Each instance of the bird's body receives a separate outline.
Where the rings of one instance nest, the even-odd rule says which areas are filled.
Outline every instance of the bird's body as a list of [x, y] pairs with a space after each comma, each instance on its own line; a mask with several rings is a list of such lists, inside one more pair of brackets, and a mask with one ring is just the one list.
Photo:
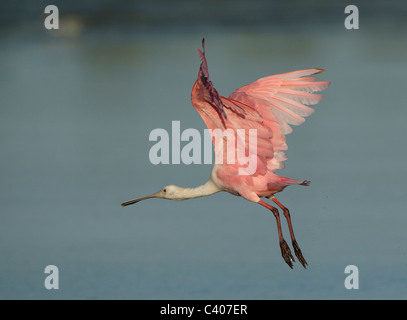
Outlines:
[[[129, 201], [122, 204], [124, 206], [135, 203], [141, 200], [154, 197], [176, 200], [183, 200], [210, 195], [221, 191], [225, 191], [262, 205], [272, 211], [276, 218], [282, 255], [287, 264], [291, 267], [294, 259], [282, 235], [278, 210], [260, 199], [265, 198], [272, 199], [283, 211], [288, 223], [295, 253], [303, 266], [307, 264], [296, 242], [292, 228], [290, 216], [288, 210], [273, 196], [291, 184], [309, 185], [309, 181], [285, 178], [273, 172], [284, 167], [283, 162], [287, 158], [284, 152], [287, 148], [285, 135], [292, 131], [290, 125], [298, 125], [304, 122], [304, 117], [310, 115], [314, 110], [306, 106], [318, 103], [323, 96], [311, 92], [323, 90], [330, 85], [329, 81], [316, 82], [312, 75], [323, 72], [323, 69], [309, 69], [265, 77], [234, 91], [229, 97], [220, 96], [209, 79], [209, 76], [205, 52], [197, 49], [202, 61], [197, 78], [192, 90], [191, 97], [192, 104], [201, 116], [210, 131], [220, 130], [227, 133], [219, 139], [212, 136], [216, 160], [209, 179], [205, 184], [195, 188], [183, 188], [171, 185], [150, 196]], [[251, 164], [255, 164], [253, 168], [247, 169]], [[255, 132], [255, 139], [250, 135]], [[228, 141], [233, 141], [229, 146]]]

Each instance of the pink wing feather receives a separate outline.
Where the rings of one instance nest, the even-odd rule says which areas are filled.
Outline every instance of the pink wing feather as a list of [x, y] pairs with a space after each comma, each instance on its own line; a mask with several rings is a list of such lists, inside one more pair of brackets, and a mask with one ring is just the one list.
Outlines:
[[255, 109], [263, 118], [264, 123], [273, 133], [271, 140], [274, 151], [274, 157], [268, 161], [268, 171], [273, 171], [284, 168], [282, 161], [287, 159], [286, 155], [281, 151], [287, 150], [285, 135], [292, 132], [290, 125], [300, 125], [305, 121], [304, 117], [311, 115], [315, 110], [305, 105], [313, 105], [318, 103], [322, 99], [322, 95], [312, 93], [317, 91], [321, 91], [330, 85], [330, 81], [321, 81], [317, 82], [315, 77], [300, 78], [325, 72], [323, 69], [307, 69], [260, 78], [254, 82], [234, 91], [229, 98], [239, 101]]
[[[305, 121], [304, 117], [309, 116], [315, 110], [305, 105], [312, 105], [317, 103], [321, 100], [322, 96], [313, 92], [322, 90], [329, 86], [329, 81], [316, 82], [316, 77], [307, 77], [325, 71], [321, 69], [310, 69], [297, 71], [265, 77], [234, 91], [228, 98], [219, 95], [209, 78], [207, 63], [205, 56], [204, 43], [203, 39], [203, 51], [197, 49], [202, 62], [197, 80], [193, 88], [191, 97], [192, 103], [203, 119], [209, 129], [233, 129], [236, 133], [236, 129], [257, 129], [257, 170], [253, 176], [264, 175], [268, 172], [273, 172], [284, 167], [282, 162], [288, 158], [283, 151], [287, 149], [285, 135], [292, 131], [290, 125], [299, 125]], [[249, 141], [246, 130], [245, 149], [247, 156], [249, 149]], [[224, 152], [224, 164], [226, 164], [226, 153]], [[215, 153], [219, 146], [214, 145]], [[240, 167], [236, 162], [235, 167]]]

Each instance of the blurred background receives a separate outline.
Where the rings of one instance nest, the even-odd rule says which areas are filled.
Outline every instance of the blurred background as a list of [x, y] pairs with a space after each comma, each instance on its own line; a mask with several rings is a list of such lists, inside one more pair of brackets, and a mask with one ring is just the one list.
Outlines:
[[[0, 299], [407, 299], [406, 172], [407, 149], [406, 139], [407, 2], [399, 1], [234, 1], [45, 1], [1, 0], [0, 8]], [[210, 175], [211, 165], [151, 165], [148, 155], [153, 143], [147, 138], [154, 128], [163, 128], [171, 132], [171, 121], [181, 121], [181, 131], [191, 127], [203, 132], [205, 125], [190, 103], [190, 94], [200, 63], [196, 48], [200, 48], [204, 36], [210, 76], [220, 94], [227, 96], [235, 89], [267, 75], [314, 67], [327, 69], [318, 79], [332, 81], [312, 116], [287, 137], [288, 146], [286, 168], [276, 173], [291, 178], [312, 180], [311, 187], [292, 186], [279, 195], [279, 200], [290, 209], [298, 242], [310, 267], [305, 271], [297, 261], [292, 270], [282, 261], [274, 217], [262, 207], [225, 193], [182, 202], [151, 200], [126, 208], [120, 208], [120, 202], [152, 193], [169, 184], [191, 187], [204, 183]], [[358, 5], [360, 30], [346, 30], [344, 8], [349, 4]], [[46, 30], [44, 9], [51, 3], [59, 8], [59, 30]], [[59, 290], [46, 290], [44, 269], [48, 264], [59, 267]], [[359, 290], [347, 290], [344, 285], [346, 265], [356, 265], [359, 269]], [[288, 231], [283, 221], [285, 237], [289, 239]]]

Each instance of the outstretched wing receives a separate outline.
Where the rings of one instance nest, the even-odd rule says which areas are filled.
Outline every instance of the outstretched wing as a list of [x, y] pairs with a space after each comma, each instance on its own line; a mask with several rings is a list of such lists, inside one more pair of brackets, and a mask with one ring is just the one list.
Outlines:
[[[311, 77], [301, 78], [302, 77], [322, 72], [322, 69], [310, 69], [262, 78], [233, 92], [228, 98], [219, 95], [209, 78], [207, 63], [205, 56], [203, 39], [203, 51], [197, 49], [202, 61], [197, 80], [194, 85], [191, 96], [192, 103], [203, 119], [208, 128], [212, 130], [219, 129], [226, 131], [233, 132], [235, 140], [235, 148], [238, 148], [237, 129], [244, 129], [245, 139], [243, 140], [244, 144], [245, 155], [249, 157], [257, 157], [257, 167], [252, 176], [263, 175], [268, 171], [272, 172], [283, 167], [282, 161], [286, 159], [284, 152], [287, 148], [285, 141], [285, 134], [291, 132], [290, 124], [298, 125], [305, 121], [303, 117], [310, 115], [314, 110], [303, 104], [314, 104], [321, 100], [321, 96], [310, 92], [322, 90], [328, 86], [330, 82], [315, 82], [315, 78]], [[214, 143], [215, 155], [222, 151], [223, 159], [223, 164], [227, 164], [229, 160], [227, 156], [227, 144], [222, 141], [217, 141], [213, 139]], [[249, 138], [250, 129], [256, 129], [257, 139], [254, 141]], [[234, 168], [245, 167], [245, 164], [240, 164], [236, 158]], [[250, 149], [252, 143], [256, 143], [256, 148]]]
[[[248, 164], [242, 164], [237, 157], [237, 152], [231, 153], [227, 142], [234, 140], [234, 152], [239, 148], [245, 152], [244, 156], [249, 157], [257, 157], [256, 161], [257, 165], [254, 175], [267, 173], [267, 161], [273, 157], [273, 148], [271, 139], [273, 134], [271, 130], [263, 123], [263, 118], [259, 112], [254, 108], [243, 103], [226, 97], [220, 96], [209, 79], [209, 75], [205, 56], [205, 52], [197, 49], [202, 61], [197, 80], [194, 85], [191, 96], [192, 104], [201, 116], [208, 128], [213, 132], [219, 128], [225, 135], [223, 139], [212, 135], [214, 146], [216, 163], [229, 164], [232, 157], [233, 159], [234, 168], [244, 168]], [[250, 129], [256, 129], [257, 140], [250, 139]], [[252, 143], [256, 143], [256, 148], [255, 152], [249, 152], [255, 148], [249, 148]], [[244, 129], [239, 132], [244, 133], [244, 141], [242, 136], [238, 137], [238, 129]], [[242, 140], [244, 145], [237, 146]]]
[[274, 154], [273, 158], [269, 160], [268, 166], [268, 170], [273, 171], [284, 167], [282, 161], [286, 160], [286, 156], [283, 151], [287, 149], [285, 135], [293, 131], [290, 125], [300, 125], [305, 121], [304, 117], [311, 115], [315, 110], [305, 105], [313, 105], [318, 103], [322, 99], [322, 95], [312, 93], [325, 89], [330, 85], [330, 81], [322, 81], [316, 82], [316, 78], [310, 76], [324, 72], [324, 69], [307, 69], [287, 73], [270, 76], [259, 79], [254, 82], [234, 91], [229, 98], [239, 101], [255, 109], [263, 118], [264, 123], [273, 133], [272, 142]]

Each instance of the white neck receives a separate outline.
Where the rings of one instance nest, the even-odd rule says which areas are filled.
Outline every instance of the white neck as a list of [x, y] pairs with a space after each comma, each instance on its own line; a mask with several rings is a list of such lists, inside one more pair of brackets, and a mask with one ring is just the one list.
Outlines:
[[172, 199], [177, 200], [184, 200], [211, 195], [218, 192], [222, 190], [215, 185], [211, 179], [209, 179], [206, 183], [200, 186], [193, 188], [188, 188], [176, 187], [176, 196]]

